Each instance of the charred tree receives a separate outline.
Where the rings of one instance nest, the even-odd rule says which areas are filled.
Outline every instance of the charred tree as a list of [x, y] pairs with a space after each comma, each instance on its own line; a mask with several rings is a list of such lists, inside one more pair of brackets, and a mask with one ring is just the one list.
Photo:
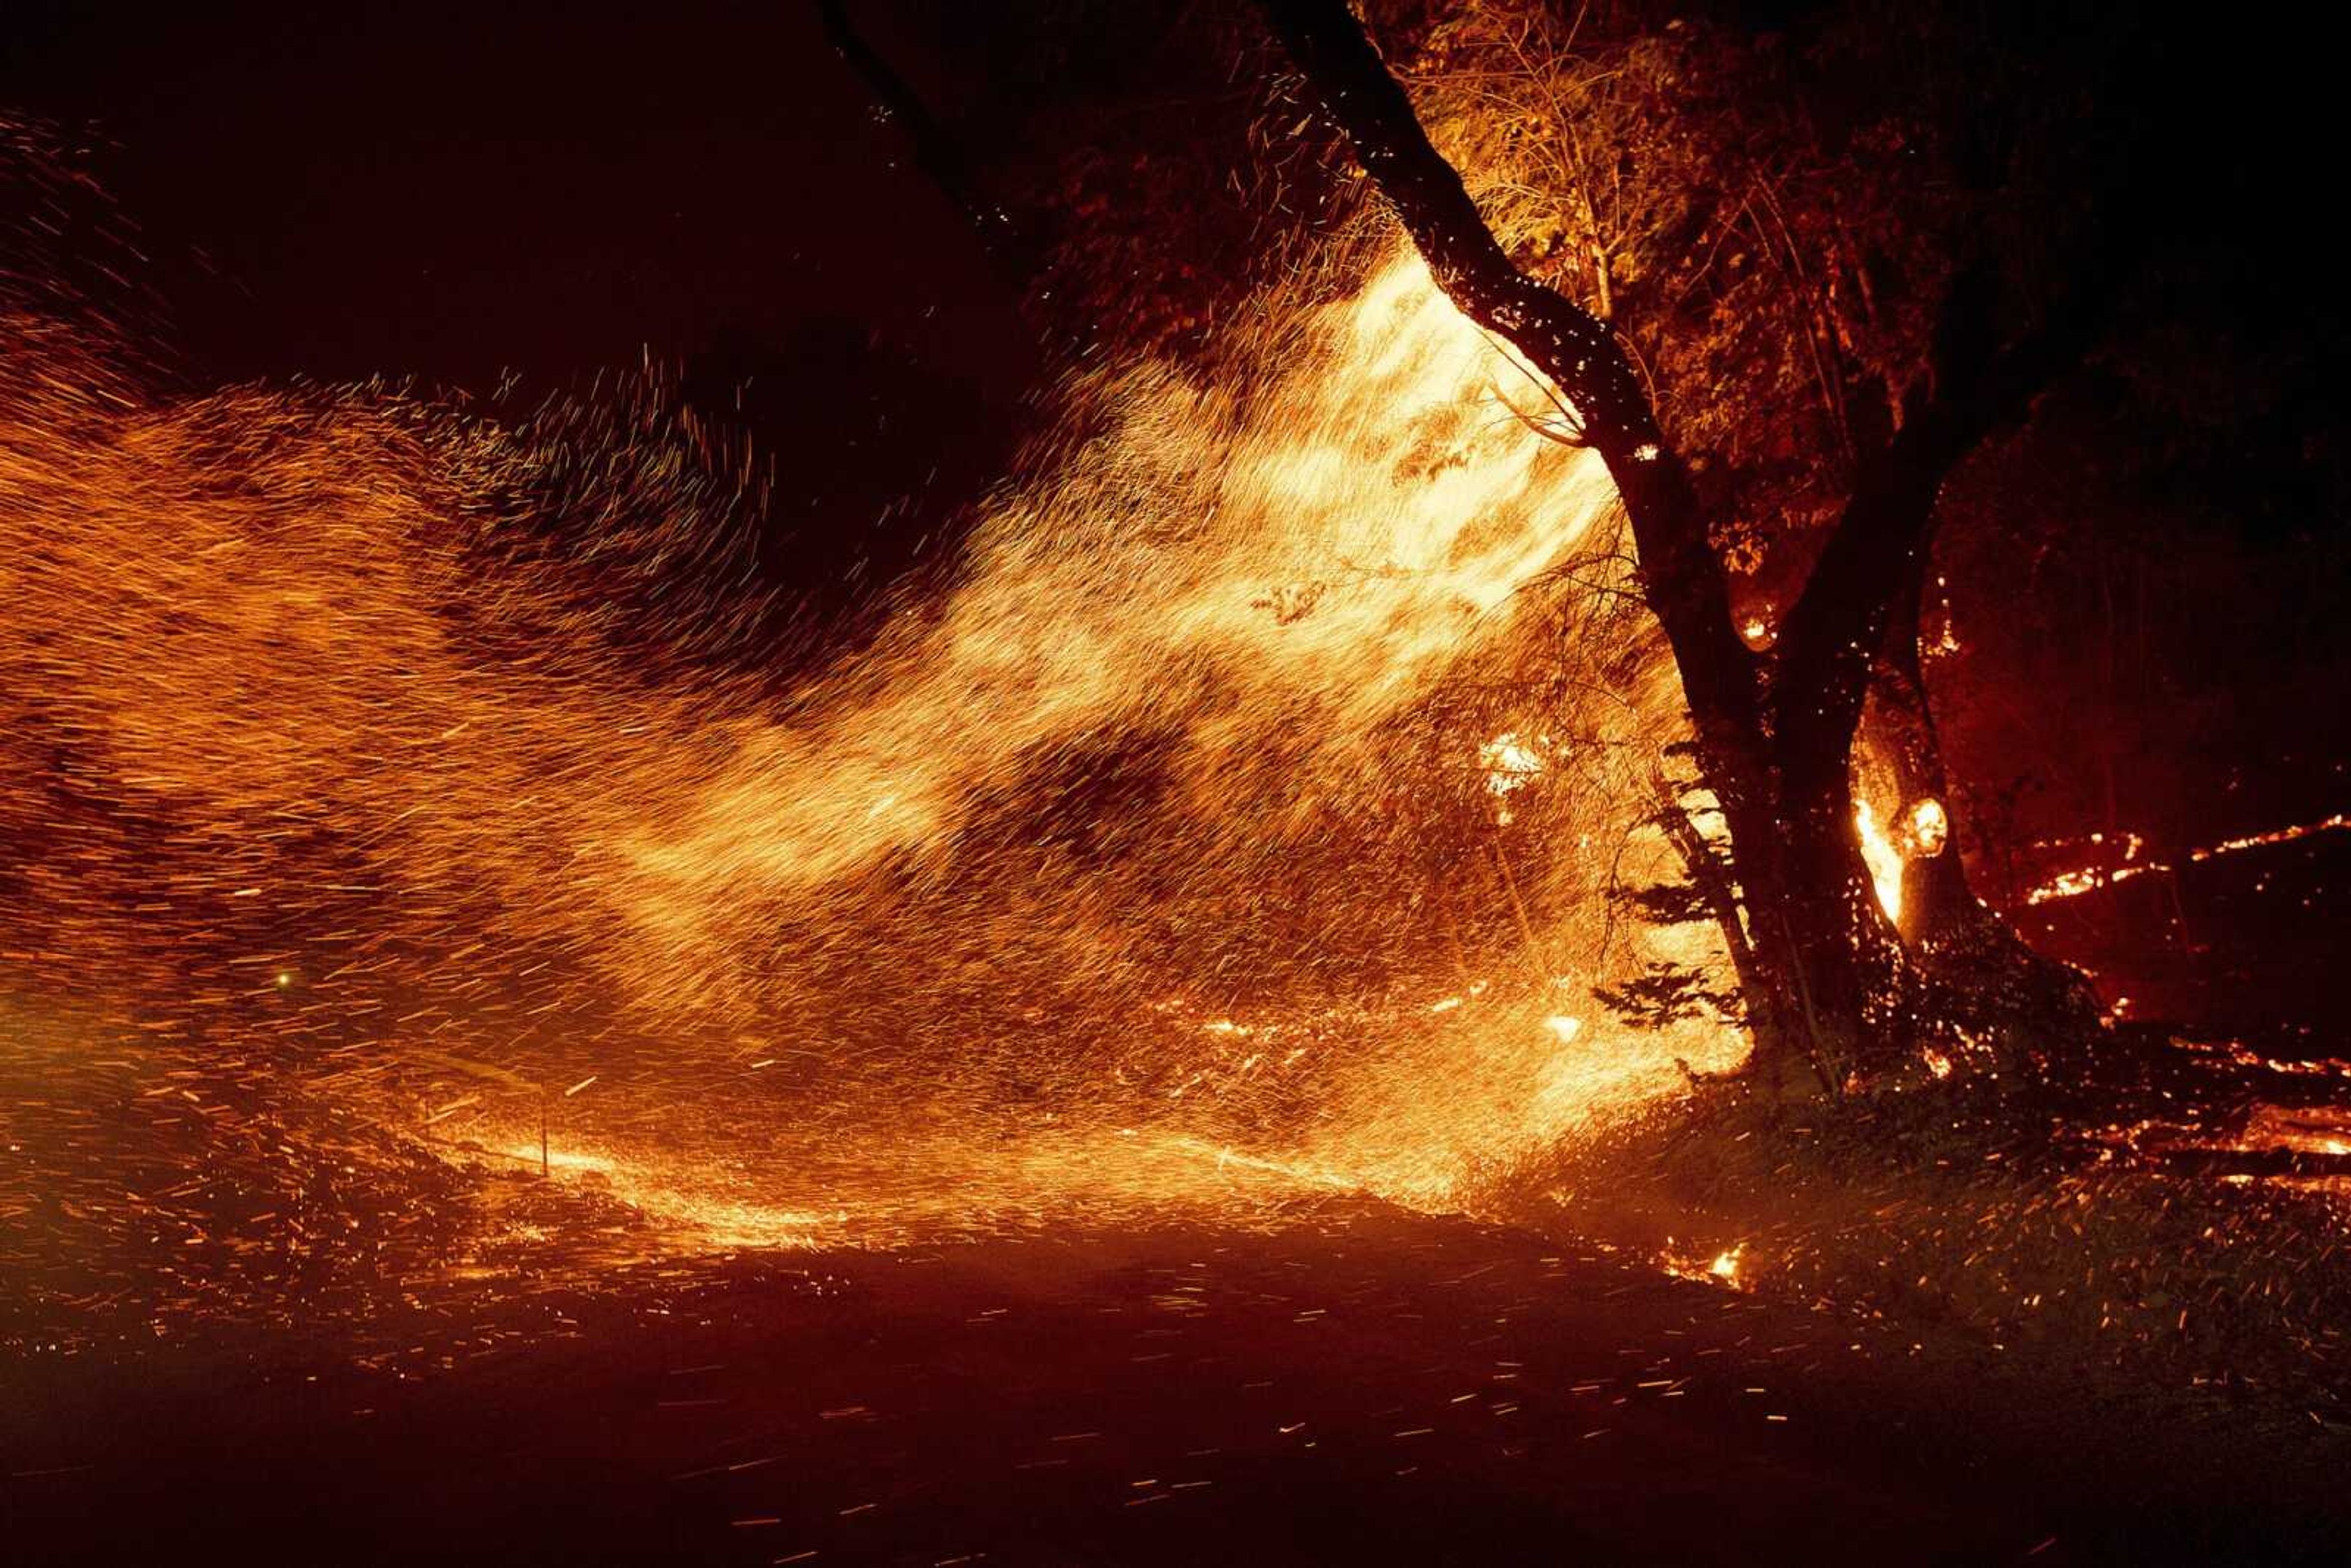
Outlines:
[[2038, 1034], [2044, 1049], [2081, 1038], [2095, 1026], [2100, 1009], [2080, 973], [2036, 953], [1973, 892], [1960, 851], [1960, 819], [1953, 809], [1921, 655], [1920, 609], [1924, 560], [1897, 597], [1861, 720], [1869, 755], [1883, 772], [1886, 798], [1900, 803], [1900, 816], [1888, 826], [1908, 855], [1897, 929], [1928, 991], [1928, 1011], [1983, 1039]]
[[[1580, 417], [1579, 439], [1602, 455], [1619, 490], [1641, 558], [1642, 582], [1677, 664], [1704, 773], [1726, 816], [1750, 947], [1741, 957], [1761, 1076], [1783, 1088], [1866, 1080], [1902, 1069], [1921, 1027], [1936, 1025], [1952, 1007], [1880, 909], [1860, 851], [1851, 782], [1854, 743], [1881, 654], [1898, 621], [1916, 643], [1916, 589], [1944, 479], [1995, 428], [2023, 414], [2041, 389], [2088, 347], [2110, 269], [2092, 268], [2080, 295], [2044, 313], [2040, 325], [2000, 349], [1992, 278], [1982, 269], [1963, 272], [1942, 305], [1928, 375], [1905, 402], [1898, 423], [1857, 457], [1843, 509], [1768, 657], [1751, 651], [1735, 631], [1726, 568], [1709, 539], [1710, 517], [1687, 460], [1668, 438], [1623, 346], [1607, 323], [1521, 272], [1506, 253], [1343, 0], [1264, 0], [1261, 8], [1328, 119], [1345, 138], [1448, 297], [1469, 319], [1508, 340], [1555, 382]], [[2011, 936], [2000, 948], [1998, 984], [2037, 994], [2049, 988], [2045, 967]], [[2068, 1009], [2051, 1009], [2053, 1030], [2080, 1024]], [[1928, 727], [1917, 737], [1924, 763], [1935, 751]]]

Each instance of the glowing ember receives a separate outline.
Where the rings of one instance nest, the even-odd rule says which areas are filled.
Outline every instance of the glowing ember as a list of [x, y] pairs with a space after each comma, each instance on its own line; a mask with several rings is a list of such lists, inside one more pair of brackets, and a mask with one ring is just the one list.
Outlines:
[[1507, 798], [1542, 774], [1544, 765], [1540, 755], [1515, 733], [1504, 733], [1480, 746], [1479, 755], [1480, 766], [1486, 769], [1486, 789], [1501, 802], [1497, 807], [1498, 821], [1506, 826], [1514, 820]]
[[2351, 1155], [2351, 1111], [2337, 1107], [2285, 1108], [2263, 1103], [2255, 1108], [2235, 1146], [2251, 1150], [2273, 1150], [2336, 1156]]
[[1920, 857], [1930, 858], [1942, 853], [1949, 839], [1949, 820], [1942, 803], [1931, 798], [1924, 798], [1917, 801], [1911, 810], [1908, 826], [1911, 841]]
[[[373, 390], [85, 398], [68, 389], [112, 384], [103, 345], [53, 334], [0, 363], [0, 621], [2, 811], [31, 858], [5, 881], [5, 1007], [40, 1016], [70, 1058], [123, 1064], [42, 1100], [41, 1156], [0, 1178], [86, 1197], [70, 1224], [126, 1238], [154, 1228], [106, 1195], [172, 1184], [89, 1159], [91, 1125], [235, 1187], [334, 1126], [363, 1128], [317, 1158], [413, 1185], [412, 1158], [547, 1174], [637, 1210], [676, 1245], [838, 1243], [1008, 1225], [1050, 1210], [1256, 1202], [1268, 1183], [1340, 1183], [1443, 1206], [1463, 1176], [1679, 1088], [1744, 1053], [1737, 1034], [1696, 1021], [1638, 1033], [1567, 1016], [1550, 977], [1573, 972], [1579, 993], [1662, 962], [1723, 964], [1708, 926], [1607, 934], [1611, 879], [1665, 874], [1645, 760], [1682, 736], [1681, 703], [1619, 545], [1604, 464], [1496, 415], [1494, 387], [1522, 376], [1402, 252], [1366, 262], [1353, 296], [1303, 295], [1224, 350], [1238, 375], [1135, 361], [1070, 386], [1072, 434], [1006, 485], [972, 529], [955, 591], [780, 695], [747, 565], [759, 500], [745, 455], [712, 449], [648, 387], [607, 407], [559, 402], [516, 427]], [[1573, 551], [1625, 563], [1593, 588], [1548, 570]], [[1579, 737], [1571, 769], [1545, 734]], [[1517, 809], [1505, 858], [1490, 830]]]
[[[2171, 863], [2150, 862], [2133, 863], [2141, 841], [2137, 834], [2128, 835], [2124, 864], [2109, 868], [2087, 867], [2060, 873], [2029, 890], [2024, 900], [2029, 905], [2075, 896], [2151, 873], [2167, 873], [2177, 869]], [[2224, 855], [2289, 842], [2321, 833], [2351, 829], [2351, 815], [2339, 812], [2316, 821], [2227, 840], [2191, 851], [2186, 858], [2189, 863], [2200, 863]], [[2102, 842], [2104, 834], [2092, 834], [2091, 842]]]
[[1669, 1236], [1667, 1248], [1656, 1260], [1666, 1272], [1698, 1282], [1743, 1288], [1742, 1271], [1748, 1244], [1740, 1241], [1709, 1256], [1702, 1250], [1692, 1252], [1675, 1248]]

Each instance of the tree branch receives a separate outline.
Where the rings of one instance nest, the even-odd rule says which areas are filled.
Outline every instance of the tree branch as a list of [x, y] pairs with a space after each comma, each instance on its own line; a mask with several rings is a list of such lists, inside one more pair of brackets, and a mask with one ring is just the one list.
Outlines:
[[1667, 442], [1625, 350], [1606, 323], [1520, 272], [1496, 240], [1456, 172], [1430, 143], [1409, 100], [1343, 0], [1260, 0], [1269, 25], [1304, 75], [1324, 115], [1343, 133], [1426, 263], [1437, 285], [1469, 319], [1509, 341], [1555, 382], [1579, 415], [1582, 439], [1602, 455], [1626, 506], [1653, 608], [1664, 625], [1701, 731], [1717, 749], [1750, 726], [1757, 708], [1754, 660], [1731, 626], [1726, 574], [1708, 540], [1704, 517], [1686, 465]]
[[1348, 138], [1366, 171], [1391, 203], [1441, 289], [1474, 321], [1514, 343], [1552, 377], [1578, 409], [1593, 445], [1627, 451], [1660, 440], [1652, 411], [1610, 329], [1573, 302], [1520, 274], [1498, 244], [1456, 172], [1430, 144], [1406, 96], [1342, 0], [1266, 0], [1261, 8], [1271, 28], [1311, 85], [1325, 114]]
[[1025, 288], [1039, 271], [1034, 256], [1009, 214], [983, 192], [956, 143], [908, 83], [860, 35], [849, 19], [844, 0], [815, 0], [828, 42], [867, 86], [877, 117], [898, 127], [911, 142], [915, 166], [950, 200], [975, 233], [991, 261], [1017, 286]]
[[1888, 612], [1932, 536], [1938, 496], [1952, 470], [1997, 429], [2026, 416], [2039, 394], [2095, 346], [2119, 287], [2139, 252], [2139, 227], [2129, 222], [2116, 227], [2073, 291], [2029, 333], [1996, 353], [1996, 285], [1986, 267], [1970, 267], [1957, 278], [1938, 317], [1932, 359], [1932, 391], [1908, 414], [1899, 434], [1861, 464], [1848, 505], [1781, 630], [1776, 735], [1783, 759], [1803, 755], [1825, 768], [1833, 755], [1841, 768], [1858, 719], [1875, 655], [1886, 632]]

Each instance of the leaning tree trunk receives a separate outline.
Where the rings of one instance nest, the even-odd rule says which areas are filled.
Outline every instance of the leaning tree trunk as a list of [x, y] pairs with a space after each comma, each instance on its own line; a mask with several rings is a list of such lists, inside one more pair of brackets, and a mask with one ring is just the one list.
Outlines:
[[1816, 1090], [1833, 1092], [1841, 1083], [1824, 1050], [1821, 1022], [1792, 957], [1796, 949], [1790, 932], [1750, 928], [1750, 910], [1761, 905], [1740, 887], [1736, 866], [1698, 829], [1674, 788], [1660, 783], [1661, 806], [1656, 820], [1682, 861], [1690, 886], [1723, 939], [1744, 1003], [1745, 1023], [1753, 1049], [1753, 1075], [1764, 1082], [1773, 1098], [1808, 1096]]
[[[1452, 167], [1433, 149], [1410, 104], [1342, 0], [1267, 0], [1262, 8], [1274, 30], [1403, 223], [1437, 285], [1468, 318], [1510, 341], [1564, 392], [1580, 417], [1580, 439], [1602, 455], [1619, 491], [1636, 544], [1645, 591], [1670, 645], [1691, 716], [1701, 768], [1725, 814], [1763, 996], [1750, 996], [1773, 1025], [1759, 1034], [1759, 1075], [1789, 1090], [1806, 1082], [1837, 1084], [1872, 1051], [1863, 963], [1886, 955], [1883, 942], [1856, 953], [1847, 929], [1848, 885], [1860, 869], [1856, 847], [1845, 845], [1851, 868], [1839, 865], [1823, 821], [1800, 850], [1781, 789], [1759, 663], [1734, 630], [1727, 578], [1708, 538], [1708, 520], [1687, 464], [1667, 440], [1621, 345], [1606, 324], [1519, 271], [1497, 243]], [[1835, 768], [1813, 769], [1843, 795], [1841, 742]], [[1792, 1061], [1800, 1044], [1809, 1061]]]
[[[1643, 585], [1674, 655], [1706, 776], [1725, 813], [1751, 949], [1750, 1003], [1768, 1013], [1771, 1027], [1758, 1033], [1759, 1072], [1783, 1087], [1813, 1077], [1832, 1086], [1882, 1076], [1910, 1058], [1914, 1026], [1926, 1009], [1915, 967], [1877, 905], [1861, 855], [1852, 809], [1849, 761], [1874, 664], [1904, 585], [1916, 578], [1944, 477], [1998, 423], [2019, 415], [2048, 378], [2085, 349], [2095, 311], [2055, 312], [2040, 329], [1998, 352], [1989, 275], [1963, 272], [1939, 319], [1930, 370], [1896, 434], [1859, 463], [1854, 491], [1782, 632], [1769, 672], [1733, 630], [1728, 580], [1687, 462], [1667, 438], [1630, 361], [1608, 324], [1520, 272], [1498, 244], [1457, 172], [1431, 145], [1407, 98], [1343, 0], [1260, 0], [1270, 25], [1398, 217], [1440, 288], [1468, 319], [1511, 343], [1558, 386], [1580, 417], [1579, 439], [1601, 455], [1620, 493], [1638, 550]], [[1807, 1071], [1790, 1071], [1798, 1040], [1810, 1059]]]

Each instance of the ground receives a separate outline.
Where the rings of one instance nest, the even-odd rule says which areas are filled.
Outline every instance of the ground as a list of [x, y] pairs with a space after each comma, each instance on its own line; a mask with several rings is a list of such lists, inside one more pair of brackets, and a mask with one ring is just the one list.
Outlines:
[[250, 1328], [64, 1355], [36, 1353], [0, 1368], [0, 1489], [10, 1562], [559, 1563], [2001, 1563], [2342, 1561], [2351, 1546], [2350, 1437], [2305, 1416], [2036, 1364], [1759, 1298], [1540, 1237], [1343, 1199], [1261, 1231], [1195, 1226], [853, 1254], [767, 1253], [637, 1264], [606, 1276], [439, 1282], [371, 1326]]

